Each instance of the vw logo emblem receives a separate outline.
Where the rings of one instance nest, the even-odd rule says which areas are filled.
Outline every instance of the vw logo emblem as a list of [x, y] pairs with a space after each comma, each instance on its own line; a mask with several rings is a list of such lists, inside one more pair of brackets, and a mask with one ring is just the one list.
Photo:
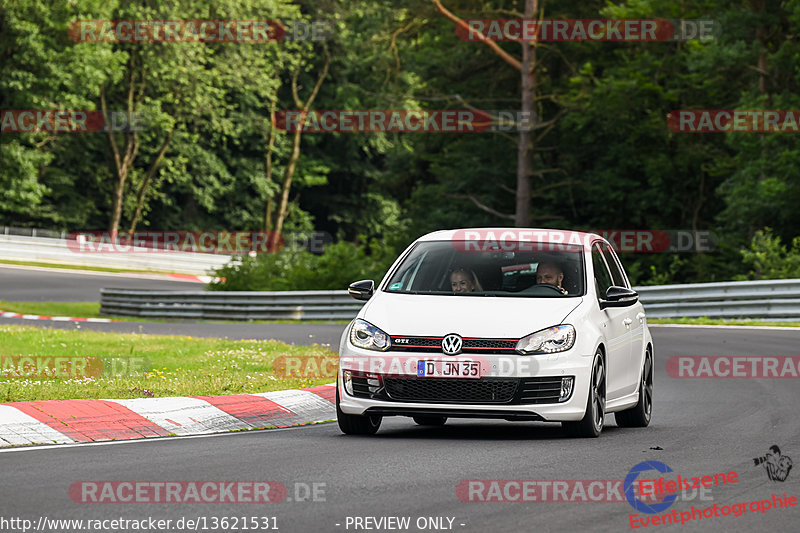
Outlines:
[[451, 355], [456, 355], [461, 353], [463, 343], [462, 339], [459, 335], [453, 334], [449, 334], [443, 338], [442, 343], [442, 347], [444, 354]]

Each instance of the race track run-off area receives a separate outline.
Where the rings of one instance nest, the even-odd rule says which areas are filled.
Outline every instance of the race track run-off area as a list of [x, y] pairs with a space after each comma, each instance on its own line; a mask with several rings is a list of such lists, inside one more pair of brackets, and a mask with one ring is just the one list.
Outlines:
[[[695, 356], [778, 357], [796, 355], [800, 332], [779, 329], [682, 327], [653, 326], [656, 371], [653, 420], [647, 429], [621, 429], [610, 415], [599, 439], [570, 439], [557, 424], [450, 419], [444, 427], [420, 427], [407, 418], [386, 418], [378, 434], [370, 437], [344, 436], [333, 423], [207, 435], [14, 448], [0, 452], [2, 518], [20, 520], [1, 524], [3, 531], [21, 531], [21, 525], [50, 525], [49, 531], [122, 530], [135, 524], [168, 531], [210, 530], [233, 531], [256, 525], [252, 530], [309, 531], [626, 531], [631, 529], [713, 531], [792, 531], [800, 515], [795, 499], [800, 493], [800, 477], [796, 469], [770, 470], [765, 459], [779, 446], [783, 467], [800, 457], [800, 422], [796, 414], [799, 391], [796, 378], [672, 377], [666, 367], [669, 358]], [[636, 480], [669, 481], [717, 476], [715, 484], [674, 492], [674, 501], [652, 506], [653, 514], [634, 508], [625, 495], [625, 480], [636, 467], [640, 470]], [[59, 524], [53, 520], [84, 521]]]

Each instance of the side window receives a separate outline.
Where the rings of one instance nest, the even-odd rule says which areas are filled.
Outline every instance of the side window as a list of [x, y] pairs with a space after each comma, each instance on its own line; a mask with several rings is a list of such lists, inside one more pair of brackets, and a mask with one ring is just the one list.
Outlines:
[[407, 265], [401, 270], [395, 273], [388, 287], [388, 291], [410, 291], [424, 259], [428, 252], [424, 251], [421, 252], [417, 249], [411, 253], [406, 261]]
[[603, 248], [603, 254], [606, 260], [606, 262], [610, 270], [613, 283], [613, 285], [621, 287], [627, 287], [626, 279], [619, 266], [617, 261], [615, 259], [614, 254], [609, 248], [604, 246]]
[[594, 281], [597, 289], [598, 297], [602, 299], [604, 298], [607, 290], [613, 283], [605, 261], [598, 245], [594, 245], [592, 248], [592, 259], [594, 274]]

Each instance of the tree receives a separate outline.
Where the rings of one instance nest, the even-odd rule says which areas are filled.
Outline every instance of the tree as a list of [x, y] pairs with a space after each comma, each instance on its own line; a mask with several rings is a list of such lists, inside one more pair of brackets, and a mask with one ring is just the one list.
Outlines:
[[[441, 14], [461, 27], [466, 34], [490, 47], [504, 62], [517, 69], [521, 76], [521, 112], [523, 117], [530, 117], [531, 127], [520, 127], [517, 154], [517, 163], [514, 220], [515, 227], [527, 227], [531, 225], [531, 213], [532, 175], [543, 175], [547, 170], [533, 171], [533, 157], [538, 141], [548, 133], [563, 114], [563, 110], [547, 121], [540, 121], [535, 102], [541, 98], [538, 77], [541, 65], [537, 60], [537, 48], [541, 45], [537, 41], [521, 43], [522, 49], [522, 57], [521, 61], [514, 58], [484, 34], [470, 26], [443, 6], [440, 0], [432, 0]], [[540, 16], [539, 0], [525, 0], [525, 10], [519, 17], [529, 20]], [[502, 218], [512, 218], [488, 207], [479, 201], [474, 196], [469, 198], [480, 208]], [[543, 133], [537, 136], [534, 132], [544, 129]]]

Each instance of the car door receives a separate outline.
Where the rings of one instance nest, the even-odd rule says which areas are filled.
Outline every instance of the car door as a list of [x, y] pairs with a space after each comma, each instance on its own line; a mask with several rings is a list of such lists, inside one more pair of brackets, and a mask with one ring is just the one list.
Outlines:
[[[629, 316], [628, 309], [623, 307], [608, 307], [600, 310], [601, 322], [600, 326], [606, 337], [606, 365], [607, 369], [606, 384], [606, 392], [607, 400], [613, 400], [624, 395], [627, 388], [627, 371], [630, 364], [630, 324], [627, 320]], [[614, 284], [609, 268], [601, 250], [600, 243], [592, 244], [591, 255], [594, 274], [594, 281], [599, 305], [604, 299], [607, 289]]]
[[[628, 350], [628, 362], [624, 370], [624, 384], [621, 389], [621, 395], [630, 394], [635, 391], [639, 380], [639, 372], [641, 365], [641, 357], [643, 353], [644, 327], [644, 312], [641, 303], [637, 302], [631, 306], [620, 308], [625, 311], [623, 321], [629, 327]], [[610, 247], [603, 245], [601, 247], [612, 278], [613, 284], [621, 287], [630, 288], [629, 281], [622, 268], [621, 263], [615, 253]]]

